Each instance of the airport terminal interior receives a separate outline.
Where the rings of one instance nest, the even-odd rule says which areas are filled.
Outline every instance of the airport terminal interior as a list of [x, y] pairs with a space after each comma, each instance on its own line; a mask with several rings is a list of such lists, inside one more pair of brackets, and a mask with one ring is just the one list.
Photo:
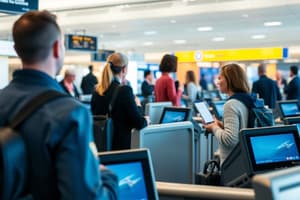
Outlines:
[[[122, 84], [131, 86], [134, 95], [141, 103], [141, 112], [147, 119], [148, 125], [141, 129], [132, 129], [130, 149], [119, 151], [111, 151], [111, 136], [100, 136], [97, 131], [101, 132], [101, 116], [94, 115], [94, 136], [101, 163], [118, 175], [121, 199], [149, 199], [176, 200], [191, 199], [231, 200], [235, 199], [260, 200], [290, 200], [299, 199], [300, 187], [300, 101], [300, 79], [298, 85], [299, 95], [292, 99], [287, 92], [297, 73], [291, 76], [292, 70], [300, 68], [300, 0], [115, 0], [28, 0], [16, 1], [0, 0], [0, 92], [13, 78], [13, 73], [22, 68], [22, 64], [15, 51], [12, 35], [13, 23], [25, 12], [31, 10], [47, 10], [55, 14], [64, 36], [65, 48], [64, 65], [55, 80], [62, 81], [67, 72], [72, 72], [74, 88], [78, 90], [77, 98], [86, 108], [91, 110], [91, 101], [96, 83], [92, 86], [92, 92], [86, 92], [82, 85], [83, 79], [90, 71], [90, 65], [99, 85], [109, 56], [119, 51], [128, 57], [127, 73]], [[225, 122], [229, 114], [223, 113], [228, 101], [232, 101], [231, 94], [224, 92], [220, 86], [222, 67], [232, 63], [238, 64], [245, 73], [251, 91], [255, 90], [253, 86], [261, 78], [260, 69], [263, 65], [263, 75], [273, 80], [279, 99], [269, 93], [272, 88], [267, 88], [266, 96], [271, 96], [274, 106], [256, 92], [256, 100], [262, 102], [262, 106], [254, 105], [269, 116], [267, 125], [259, 124], [257, 116], [254, 127], [247, 127], [239, 130], [236, 143], [224, 161], [220, 155], [220, 144], [223, 136], [208, 128], [212, 123]], [[161, 60], [165, 54], [177, 57], [176, 69], [169, 73], [177, 91], [182, 91], [177, 100], [177, 104], [171, 101], [157, 101], [156, 90], [156, 82], [165, 75], [161, 70]], [[192, 100], [190, 94], [188, 73], [193, 73], [196, 92]], [[147, 77], [147, 71], [152, 77], [146, 82], [153, 87], [150, 93], [145, 95], [142, 87]], [[293, 89], [292, 94], [298, 89]]]

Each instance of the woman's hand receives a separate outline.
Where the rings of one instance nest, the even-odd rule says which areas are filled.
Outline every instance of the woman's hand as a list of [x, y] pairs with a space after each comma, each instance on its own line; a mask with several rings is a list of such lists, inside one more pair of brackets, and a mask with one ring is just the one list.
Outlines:
[[212, 123], [207, 124], [203, 124], [203, 126], [207, 131], [212, 132], [212, 130], [216, 127], [224, 128], [223, 127], [223, 123], [215, 118], [214, 117], [214, 122]]

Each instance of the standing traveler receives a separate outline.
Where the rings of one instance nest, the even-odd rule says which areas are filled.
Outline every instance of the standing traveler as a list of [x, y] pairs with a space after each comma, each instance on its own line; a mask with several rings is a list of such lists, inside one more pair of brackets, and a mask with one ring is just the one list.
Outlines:
[[139, 99], [136, 97], [134, 95], [131, 87], [127, 85], [120, 85], [125, 78], [127, 71], [128, 59], [124, 54], [118, 53], [113, 53], [107, 58], [107, 62], [104, 68], [101, 81], [96, 87], [96, 91], [93, 93], [91, 103], [91, 108], [93, 115], [107, 115], [109, 111], [109, 105], [116, 91], [117, 92], [114, 103], [112, 106], [112, 110], [113, 130], [114, 128], [112, 150], [131, 149], [131, 130], [134, 128], [141, 129], [147, 125], [147, 121], [142, 115], [141, 105]]
[[142, 83], [141, 89], [143, 97], [147, 99], [149, 96], [153, 95], [154, 87], [153, 83], [152, 85], [153, 77], [153, 76], [150, 70], [146, 70], [144, 73], [144, 81]]
[[180, 106], [180, 101], [182, 93], [182, 89], [178, 89], [178, 91], [176, 91], [174, 80], [170, 77], [170, 73], [172, 72], [176, 72], [177, 70], [177, 57], [173, 55], [165, 54], [167, 55], [164, 55], [159, 66], [160, 71], [162, 72], [162, 76], [156, 81], [155, 88], [155, 102], [171, 101], [174, 107], [175, 106]]
[[286, 98], [288, 100], [298, 99], [299, 102], [300, 100], [300, 80], [298, 76], [298, 66], [293, 65], [293, 66], [290, 67], [290, 78], [288, 82], [288, 84], [285, 90]]
[[[20, 125], [18, 130], [21, 134], [27, 149], [28, 161], [28, 189], [34, 200], [52, 200], [56, 199], [73, 200], [117, 199], [118, 185], [116, 176], [102, 166], [100, 172], [99, 165], [99, 161], [93, 140], [92, 129], [92, 118], [91, 114], [83, 105], [73, 98], [67, 97], [52, 100], [41, 107]], [[24, 14], [13, 24], [13, 37], [15, 49], [22, 62], [22, 69], [14, 72], [12, 81], [0, 92], [0, 125], [3, 125], [28, 102], [36, 96], [48, 90], [55, 90], [63, 93], [62, 89], [55, 79], [63, 64], [64, 52], [64, 47], [63, 36], [54, 15], [46, 11], [32, 11]]]
[[258, 94], [259, 98], [262, 98], [264, 101], [265, 105], [268, 105], [269, 108], [274, 109], [277, 101], [281, 100], [282, 98], [280, 91], [275, 81], [271, 79], [266, 76], [266, 67], [263, 63], [258, 66], [258, 70], [259, 80], [258, 80], [253, 83], [252, 92]]
[[97, 77], [93, 74], [93, 65], [91, 65], [87, 68], [89, 69], [89, 73], [82, 78], [81, 87], [83, 94], [88, 95], [88, 94], [92, 94], [95, 89], [96, 84], [98, 83]]
[[74, 69], [67, 69], [65, 70], [64, 79], [58, 83], [61, 85], [65, 92], [71, 96], [77, 98], [75, 99], [79, 99], [80, 95], [78, 90], [75, 84], [74, 83], [74, 79], [75, 81], [76, 74]]
[[186, 83], [185, 81], [186, 89], [186, 94], [183, 94], [182, 97], [187, 103], [188, 106], [192, 108], [193, 106], [193, 104], [197, 98], [200, 92], [200, 87], [197, 83], [194, 71], [189, 70], [189, 71], [186, 72]]

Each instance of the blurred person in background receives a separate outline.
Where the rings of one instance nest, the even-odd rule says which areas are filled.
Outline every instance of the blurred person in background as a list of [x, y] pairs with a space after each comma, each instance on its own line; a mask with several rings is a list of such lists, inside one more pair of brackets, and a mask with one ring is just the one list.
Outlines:
[[283, 79], [282, 71], [278, 70], [276, 72], [276, 82], [282, 96], [283, 98], [285, 88], [287, 87], [287, 81], [284, 77]]
[[298, 99], [299, 102], [300, 100], [300, 80], [298, 76], [298, 66], [292, 65], [290, 68], [290, 75], [287, 87], [285, 89], [286, 99], [289, 100]]
[[95, 89], [95, 87], [98, 82], [97, 78], [93, 73], [93, 65], [89, 65], [88, 70], [89, 68], [89, 73], [83, 77], [81, 83], [81, 87], [83, 94], [88, 95], [88, 94], [92, 94]]
[[149, 96], [153, 95], [154, 90], [154, 86], [152, 82], [153, 82], [153, 76], [151, 71], [149, 70], [145, 70], [144, 73], [144, 80], [141, 87], [142, 94], [144, 98], [148, 98]]
[[64, 79], [58, 83], [61, 85], [65, 92], [71, 96], [76, 97], [74, 98], [79, 99], [80, 95], [80, 94], [75, 84], [74, 85], [74, 81], [76, 77], [76, 73], [74, 69], [70, 68], [69, 68], [65, 70]]
[[282, 98], [280, 91], [275, 81], [271, 79], [266, 76], [266, 65], [264, 64], [260, 64], [258, 67], [258, 72], [259, 80], [255, 81], [253, 84], [252, 89], [252, 93], [254, 93], [258, 94], [258, 97], [263, 99], [265, 104], [266, 105], [270, 108], [273, 109], [275, 108], [276, 102], [277, 101], [281, 100]]
[[186, 72], [185, 82], [186, 88], [186, 94], [183, 94], [182, 97], [187, 103], [188, 106], [192, 108], [195, 101], [197, 99], [200, 92], [200, 87], [197, 82], [196, 79], [194, 71], [190, 70]]
[[199, 83], [203, 91], [204, 90], [208, 90], [207, 82], [205, 78], [205, 74], [202, 73], [201, 76]]
[[176, 92], [176, 90], [174, 80], [168, 75], [172, 72], [176, 72], [177, 70], [177, 57], [173, 55], [167, 54], [165, 55], [164, 55], [159, 66], [159, 68], [162, 73], [161, 77], [156, 81], [154, 92], [155, 94], [155, 102], [171, 101], [174, 107], [175, 106], [180, 106], [180, 99], [182, 95], [182, 89], [179, 88]]

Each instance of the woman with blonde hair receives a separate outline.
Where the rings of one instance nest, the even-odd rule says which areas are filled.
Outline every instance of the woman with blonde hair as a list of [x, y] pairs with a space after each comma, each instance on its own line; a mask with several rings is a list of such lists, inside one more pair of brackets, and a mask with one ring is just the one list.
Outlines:
[[203, 125], [207, 130], [214, 134], [219, 143], [219, 152], [221, 165], [226, 158], [238, 142], [240, 137], [238, 135], [241, 128], [247, 128], [248, 124], [248, 109], [247, 105], [252, 105], [253, 101], [250, 95], [250, 89], [246, 74], [244, 70], [237, 64], [229, 64], [222, 67], [219, 76], [219, 80], [218, 82], [220, 91], [227, 94], [229, 98], [224, 106], [224, 111], [223, 122], [221, 122], [216, 119], [213, 123]]
[[134, 95], [131, 87], [126, 85], [121, 85], [125, 78], [127, 71], [128, 59], [124, 54], [120, 53], [113, 53], [107, 58], [107, 62], [102, 73], [102, 77], [100, 83], [96, 87], [96, 89], [92, 96], [91, 104], [91, 108], [93, 115], [104, 115], [108, 114], [109, 109], [109, 105], [115, 93], [115, 100], [112, 106], [112, 115], [114, 131], [113, 136], [112, 150], [130, 149], [131, 137], [131, 131], [133, 128], [140, 129], [147, 125], [146, 119], [142, 116], [141, 111], [140, 103]]

